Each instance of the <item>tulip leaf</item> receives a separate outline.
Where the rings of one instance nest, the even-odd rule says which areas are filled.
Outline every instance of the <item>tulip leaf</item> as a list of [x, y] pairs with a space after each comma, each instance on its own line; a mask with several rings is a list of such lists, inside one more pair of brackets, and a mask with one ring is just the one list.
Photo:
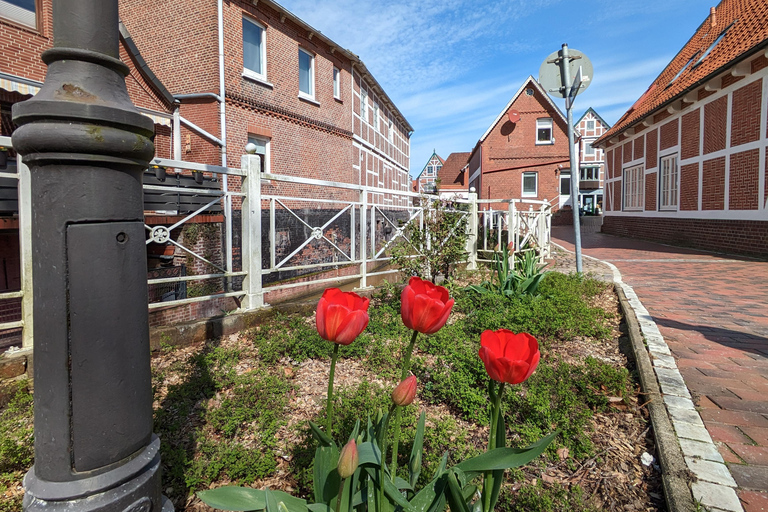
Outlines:
[[444, 470], [434, 478], [414, 496], [410, 503], [419, 512], [443, 512], [445, 505], [445, 487], [447, 484], [447, 472]]
[[334, 446], [321, 446], [316, 449], [314, 461], [314, 489], [315, 501], [321, 503], [330, 503], [332, 499], [337, 496], [340, 482], [340, 478], [337, 469], [338, 462], [340, 454], [338, 449]]
[[265, 489], [266, 512], [308, 512], [308, 509], [305, 500], [294, 497], [282, 491]]
[[365, 442], [358, 445], [358, 463], [360, 466], [367, 465], [373, 465], [378, 467], [381, 463], [381, 453], [379, 448], [374, 442]]
[[336, 446], [335, 442], [316, 424], [310, 420], [309, 423], [312, 435], [322, 446]]
[[444, 454], [438, 467], [433, 478], [437, 478], [437, 476], [441, 474], [446, 470], [448, 457], [448, 453], [447, 450]]
[[270, 490], [266, 488], [265, 492], [266, 502], [266, 512], [281, 512], [278, 507], [278, 503], [276, 498]]
[[446, 496], [451, 512], [470, 512], [469, 508], [463, 498], [460, 485], [457, 478], [456, 473], [452, 470], [447, 471], [447, 483]]
[[419, 418], [413, 445], [409, 461], [409, 479], [411, 487], [415, 487], [421, 471], [423, 446], [425, 426], [425, 412], [422, 411]]
[[356, 422], [355, 426], [348, 440], [348, 442], [352, 440], [356, 440], [357, 436], [358, 436], [361, 424], [359, 418]]
[[[503, 479], [504, 469], [496, 469], [492, 471], [492, 478], [490, 488], [491, 492], [490, 497], [490, 509], [493, 510], [498, 499], [501, 485]], [[496, 448], [506, 448], [506, 429], [503, 411], [500, 411], [496, 431]]]
[[[380, 480], [383, 481], [385, 495], [393, 502], [403, 508], [407, 512], [416, 512], [409, 502], [405, 499], [392, 481], [385, 476]], [[366, 471], [375, 479], [379, 472], [376, 468], [366, 467]], [[376, 482], [380, 484], [382, 482], [378, 481]]]
[[405, 480], [400, 477], [396, 477], [394, 483], [397, 489], [402, 490], [408, 490], [413, 491], [413, 488], [408, 481]]
[[214, 489], [203, 491], [197, 493], [198, 498], [210, 507], [222, 510], [235, 511], [250, 511], [263, 510], [266, 506], [265, 491], [249, 488], [234, 486], [225, 486]]
[[465, 486], [462, 490], [462, 495], [466, 503], [470, 503], [473, 497], [478, 490], [478, 486], [470, 484]]
[[308, 504], [307, 509], [311, 512], [335, 512], [333, 508], [329, 504], [316, 503], [314, 504]]
[[530, 446], [526, 448], [496, 448], [475, 457], [464, 461], [456, 466], [463, 471], [471, 478], [482, 472], [507, 469], [521, 466], [529, 462], [543, 453], [549, 445], [560, 432], [556, 431], [551, 434], [543, 438]]

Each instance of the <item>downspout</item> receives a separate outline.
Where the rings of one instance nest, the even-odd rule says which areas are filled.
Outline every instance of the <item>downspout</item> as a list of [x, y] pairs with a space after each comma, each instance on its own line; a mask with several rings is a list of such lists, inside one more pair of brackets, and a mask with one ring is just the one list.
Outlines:
[[[219, 87], [220, 117], [220, 135], [222, 143], [221, 148], [221, 167], [227, 167], [227, 146], [226, 123], [225, 83], [224, 64], [224, 38], [223, 15], [223, 0], [217, 0], [218, 35]], [[232, 205], [231, 198], [228, 194], [228, 175], [223, 173], [222, 180], [222, 187], [225, 194], [224, 209], [225, 216], [229, 227], [225, 226], [226, 273], [232, 273]], [[227, 291], [230, 291], [230, 282], [227, 278], [225, 286]]]
[[180, 105], [178, 101], [174, 102], [173, 121], [173, 159], [181, 162], [181, 141], [180, 118]]

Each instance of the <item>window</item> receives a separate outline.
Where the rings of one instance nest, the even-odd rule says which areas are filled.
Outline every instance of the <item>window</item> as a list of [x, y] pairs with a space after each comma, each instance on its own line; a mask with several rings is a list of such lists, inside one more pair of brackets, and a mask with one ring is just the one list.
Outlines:
[[537, 172], [524, 172], [522, 175], [522, 196], [525, 197], [537, 196]]
[[269, 147], [270, 143], [269, 139], [248, 135], [248, 142], [256, 145], [256, 150], [255, 154], [261, 155], [261, 166], [260, 171], [263, 173], [269, 173], [270, 166], [269, 165]]
[[585, 167], [580, 169], [580, 180], [586, 181], [590, 181], [599, 180], [599, 167]]
[[394, 135], [393, 122], [390, 118], [388, 125], [388, 139], [391, 144], [394, 140]]
[[715, 40], [707, 49], [696, 62], [693, 67], [700, 65], [703, 61], [711, 52], [718, 43], [723, 39], [727, 32], [735, 22], [727, 26], [719, 35]]
[[374, 102], [373, 111], [373, 125], [374, 129], [378, 131], [379, 129], [379, 106], [377, 102]]
[[570, 195], [571, 191], [570, 192], [571, 180], [571, 174], [562, 174], [561, 172], [560, 179], [560, 195]]
[[361, 87], [361, 96], [360, 94], [361, 101], [360, 110], [362, 119], [367, 122], [367, 92], [363, 89]]
[[677, 155], [666, 156], [661, 158], [659, 182], [659, 191], [660, 197], [659, 204], [659, 208], [663, 210], [677, 210], [678, 206], [678, 185], [679, 177], [677, 161]]
[[0, 0], [0, 16], [32, 28], [37, 28], [36, 4], [36, 0]]
[[585, 155], [590, 156], [594, 156], [595, 154], [595, 148], [591, 145], [593, 144], [589, 143], [585, 142]]
[[244, 75], [262, 80], [266, 80], [266, 58], [265, 29], [257, 23], [246, 18], [243, 18], [243, 57]]
[[586, 129], [589, 130], [594, 130], [595, 128], [595, 121], [593, 120], [587, 120], [586, 123]]
[[333, 67], [333, 94], [335, 99], [341, 99], [340, 92], [340, 71], [337, 67]]
[[681, 74], [685, 71], [698, 55], [699, 54], [698, 50], [677, 73], [672, 79], [668, 85], [666, 86], [668, 87], [677, 80]]
[[537, 120], [536, 124], [537, 130], [537, 135], [536, 144], [550, 144], [554, 142], [552, 135], [552, 118], [542, 118]]
[[641, 165], [624, 169], [623, 180], [623, 210], [643, 210], [644, 184], [644, 167]]
[[314, 55], [300, 48], [299, 49], [299, 96], [314, 100], [315, 93], [314, 78]]

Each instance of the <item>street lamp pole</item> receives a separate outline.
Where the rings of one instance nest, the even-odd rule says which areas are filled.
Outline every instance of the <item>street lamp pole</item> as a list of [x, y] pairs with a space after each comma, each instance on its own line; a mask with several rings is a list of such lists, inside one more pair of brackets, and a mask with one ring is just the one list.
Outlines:
[[35, 438], [35, 464], [25, 477], [24, 511], [67, 510], [131, 512], [173, 511], [171, 503], [161, 495], [159, 440], [152, 432], [152, 400], [148, 322], [145, 243], [141, 174], [154, 154], [152, 121], [133, 108], [124, 81], [128, 68], [119, 60], [118, 0], [53, 0], [54, 45], [41, 56], [48, 67], [45, 84], [33, 99], [14, 105], [13, 116], [18, 127], [12, 142], [30, 169], [31, 177], [34, 320]]

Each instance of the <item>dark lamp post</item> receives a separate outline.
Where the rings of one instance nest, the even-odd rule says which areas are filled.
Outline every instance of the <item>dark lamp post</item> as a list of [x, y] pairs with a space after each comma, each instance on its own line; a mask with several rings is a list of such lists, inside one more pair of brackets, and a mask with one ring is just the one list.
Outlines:
[[159, 512], [173, 510], [170, 502], [161, 495], [159, 440], [152, 432], [152, 401], [148, 323], [145, 244], [141, 174], [154, 154], [152, 121], [133, 108], [123, 79], [129, 70], [119, 59], [117, 0], [53, 0], [54, 46], [41, 57], [48, 66], [45, 84], [33, 99], [14, 105], [13, 116], [18, 128], [13, 135], [13, 144], [30, 168], [31, 180], [34, 320], [35, 438], [35, 464], [25, 478], [24, 510], [69, 511]]

